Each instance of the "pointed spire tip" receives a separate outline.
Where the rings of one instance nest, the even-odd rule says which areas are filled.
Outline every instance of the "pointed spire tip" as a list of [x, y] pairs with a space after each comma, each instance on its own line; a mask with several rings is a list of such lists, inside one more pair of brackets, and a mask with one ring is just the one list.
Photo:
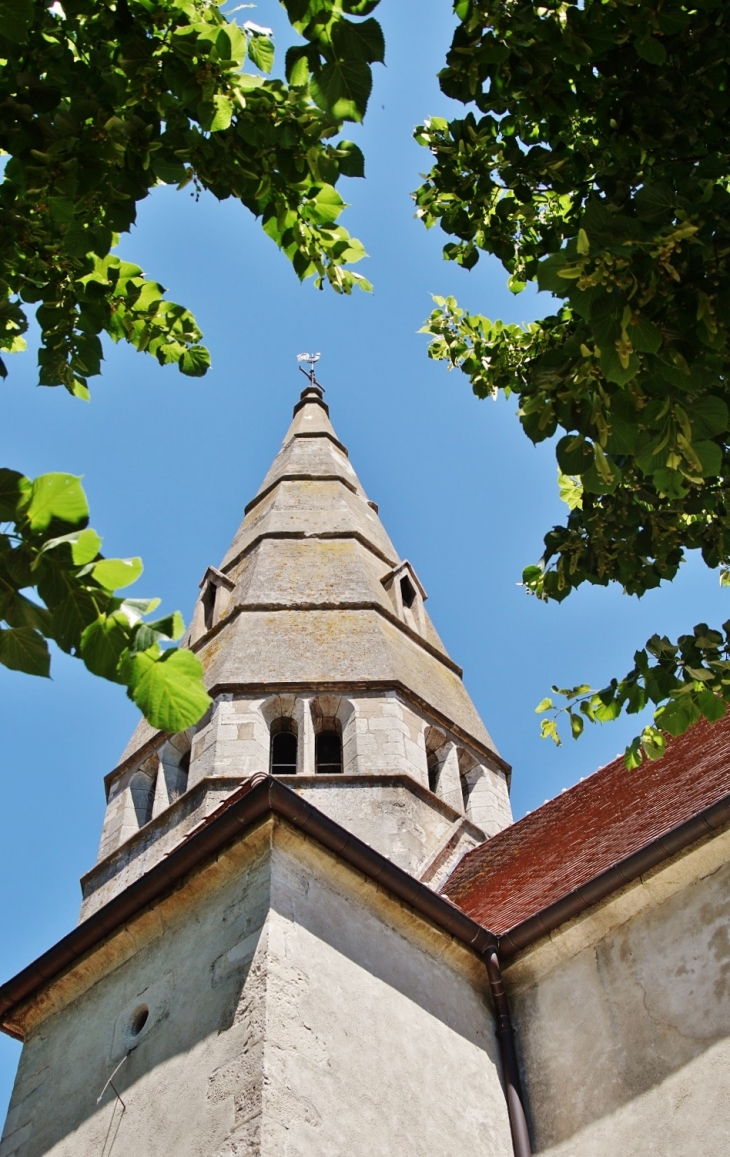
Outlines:
[[302, 390], [299, 401], [293, 408], [293, 417], [307, 404], [317, 404], [321, 406], [329, 416], [329, 408], [323, 399], [323, 388], [316, 384], [311, 383]]

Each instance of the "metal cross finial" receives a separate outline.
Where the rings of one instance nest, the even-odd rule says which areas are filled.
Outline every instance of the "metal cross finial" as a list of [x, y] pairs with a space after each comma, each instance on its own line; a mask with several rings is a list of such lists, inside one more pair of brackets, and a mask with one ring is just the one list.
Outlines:
[[[297, 361], [300, 363], [299, 368], [308, 378], [311, 385], [315, 385], [324, 392], [324, 387], [317, 382], [315, 375], [315, 366], [322, 355], [318, 352], [313, 354], [307, 353], [301, 353], [297, 355]], [[305, 370], [301, 363], [308, 362], [310, 367], [309, 371]]]

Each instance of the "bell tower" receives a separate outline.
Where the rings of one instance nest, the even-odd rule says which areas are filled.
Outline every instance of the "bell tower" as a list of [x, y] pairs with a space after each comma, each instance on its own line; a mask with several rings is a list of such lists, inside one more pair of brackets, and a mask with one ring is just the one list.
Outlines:
[[332, 426], [323, 393], [311, 375], [278, 453], [220, 565], [207, 567], [185, 643], [200, 656], [213, 703], [206, 716], [187, 732], [169, 736], [140, 723], [117, 766], [106, 777], [107, 805], [97, 862], [82, 879], [81, 923], [60, 942], [0, 989], [0, 1027], [25, 1041], [0, 1157], [334, 1157], [397, 1153], [402, 1157], [448, 1157], [473, 1150], [506, 1157], [512, 1149], [484, 955], [494, 944], [493, 935], [439, 894], [438, 888], [464, 853], [510, 824], [508, 773], [426, 611], [426, 592], [411, 562], [399, 557]]
[[207, 717], [187, 734], [160, 736], [141, 721], [118, 766], [105, 778], [108, 801], [97, 865], [82, 879], [82, 919], [130, 883], [254, 771], [271, 773], [403, 868], [436, 888], [466, 851], [511, 822], [506, 765], [497, 752], [462, 683], [462, 671], [448, 655], [425, 609], [427, 595], [411, 563], [399, 557], [331, 424], [321, 387], [311, 381], [294, 408], [292, 423], [220, 566], [206, 569], [186, 642], [200, 657], [215, 704]]

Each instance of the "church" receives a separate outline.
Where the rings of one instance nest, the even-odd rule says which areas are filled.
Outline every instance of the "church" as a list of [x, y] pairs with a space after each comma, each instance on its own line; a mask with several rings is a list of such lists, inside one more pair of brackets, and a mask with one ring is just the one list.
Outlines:
[[185, 642], [202, 660], [213, 705], [197, 726], [182, 734], [159, 734], [142, 721], [105, 783], [107, 804], [97, 861], [83, 878], [80, 924], [0, 989], [0, 1025], [24, 1043], [0, 1157], [527, 1157], [531, 1152], [566, 1157], [714, 1157], [730, 1151], [730, 721], [699, 725], [669, 745], [665, 758], [630, 774], [618, 759], [514, 824], [510, 809], [510, 766], [496, 749], [426, 611], [426, 593], [411, 562], [400, 558], [352, 466], [312, 374], [280, 450], [219, 567], [208, 566]]

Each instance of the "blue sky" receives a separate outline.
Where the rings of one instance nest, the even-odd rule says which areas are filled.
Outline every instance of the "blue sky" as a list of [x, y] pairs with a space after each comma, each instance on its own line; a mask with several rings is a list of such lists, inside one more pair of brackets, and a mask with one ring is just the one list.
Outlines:
[[[560, 749], [540, 740], [535, 705], [551, 687], [586, 681], [598, 686], [629, 669], [634, 650], [654, 631], [676, 635], [702, 619], [718, 625], [728, 616], [728, 597], [699, 559], [690, 560], [675, 583], [638, 601], [613, 590], [582, 589], [560, 607], [540, 605], [518, 587], [522, 566], [539, 559], [543, 534], [563, 516], [550, 446], [533, 447], [520, 431], [512, 402], [477, 401], [464, 377], [426, 359], [426, 338], [416, 332], [430, 310], [430, 293], [454, 293], [463, 306], [514, 322], [550, 312], [550, 298], [509, 294], [501, 266], [485, 259], [469, 274], [440, 258], [445, 236], [416, 222], [410, 197], [430, 156], [412, 141], [412, 128], [427, 115], [458, 115], [459, 107], [440, 95], [436, 79], [454, 23], [448, 0], [383, 0], [378, 15], [386, 33], [386, 68], [378, 67], [367, 122], [348, 133], [365, 151], [367, 180], [341, 183], [349, 208], [342, 222], [363, 241], [371, 257], [359, 267], [375, 284], [375, 293], [346, 299], [299, 284], [288, 263], [240, 205], [161, 188], [142, 204], [137, 227], [119, 251], [168, 287], [169, 295], [194, 310], [212, 354], [213, 368], [203, 380], [191, 380], [123, 347], [107, 347], [103, 377], [92, 381], [92, 402], [87, 405], [58, 390], [36, 389], [33, 353], [12, 360], [10, 378], [0, 386], [2, 462], [31, 475], [55, 469], [82, 474], [106, 555], [142, 554], [146, 569], [134, 592], [162, 596], [164, 606], [189, 616], [203, 571], [219, 563], [286, 430], [302, 381], [295, 354], [306, 349], [322, 350], [321, 373], [335, 427], [400, 554], [411, 560], [429, 595], [428, 609], [502, 755], [513, 765], [513, 808], [517, 818], [611, 759], [637, 731], [636, 718], [595, 729]], [[9, 977], [67, 932], [78, 919], [79, 876], [94, 863], [104, 807], [103, 776], [115, 763], [138, 717], [121, 688], [96, 680], [76, 661], [56, 655], [50, 682], [0, 670], [3, 816], [0, 846], [0, 980]], [[20, 1046], [0, 1036], [0, 1119], [9, 1096]], [[251, 17], [274, 28], [280, 46], [289, 32], [276, 0], [263, 0]]]

